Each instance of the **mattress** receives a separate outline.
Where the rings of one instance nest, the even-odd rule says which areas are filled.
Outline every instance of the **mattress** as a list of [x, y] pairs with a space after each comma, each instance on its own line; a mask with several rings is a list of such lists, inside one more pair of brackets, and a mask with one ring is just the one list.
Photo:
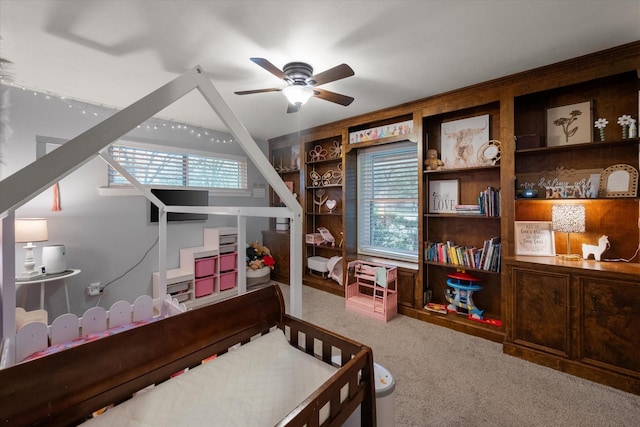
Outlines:
[[337, 369], [291, 346], [280, 329], [275, 329], [269, 333], [154, 387], [139, 393], [133, 398], [84, 423], [88, 426], [175, 426], [179, 425], [200, 426], [273, 426], [309, 396], [335, 373]]

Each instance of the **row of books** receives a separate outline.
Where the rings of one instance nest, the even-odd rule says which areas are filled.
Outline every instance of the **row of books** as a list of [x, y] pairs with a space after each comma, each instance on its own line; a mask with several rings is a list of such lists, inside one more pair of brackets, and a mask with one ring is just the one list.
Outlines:
[[499, 217], [501, 209], [501, 197], [500, 190], [490, 186], [485, 190], [480, 193], [478, 199], [478, 203], [480, 210], [480, 214], [485, 216], [494, 217]]
[[424, 256], [426, 261], [442, 263], [496, 272], [499, 272], [501, 267], [501, 243], [499, 237], [494, 237], [485, 240], [482, 248], [458, 245], [451, 241], [443, 242], [425, 242]]

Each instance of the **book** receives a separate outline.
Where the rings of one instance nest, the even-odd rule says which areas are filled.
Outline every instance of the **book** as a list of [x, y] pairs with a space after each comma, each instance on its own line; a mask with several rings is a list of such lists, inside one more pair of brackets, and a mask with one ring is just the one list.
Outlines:
[[429, 302], [425, 307], [426, 310], [439, 313], [442, 314], [447, 314], [447, 312], [446, 305], [437, 303], [435, 303]]

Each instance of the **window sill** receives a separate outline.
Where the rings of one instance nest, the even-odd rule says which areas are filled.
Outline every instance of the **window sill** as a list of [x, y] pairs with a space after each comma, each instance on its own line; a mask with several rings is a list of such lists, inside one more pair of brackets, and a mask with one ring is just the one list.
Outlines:
[[[136, 188], [128, 188], [124, 187], [120, 188], [116, 187], [99, 187], [98, 190], [100, 196], [143, 196]], [[252, 197], [254, 192], [245, 190], [209, 190], [209, 197]]]

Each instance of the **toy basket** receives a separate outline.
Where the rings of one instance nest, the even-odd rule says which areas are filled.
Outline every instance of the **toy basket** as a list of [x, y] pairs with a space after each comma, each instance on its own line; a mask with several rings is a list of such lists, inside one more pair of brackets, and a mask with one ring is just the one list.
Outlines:
[[345, 291], [345, 308], [375, 318], [387, 321], [393, 318], [397, 313], [397, 267], [369, 261], [356, 260], [348, 263], [348, 279]]

